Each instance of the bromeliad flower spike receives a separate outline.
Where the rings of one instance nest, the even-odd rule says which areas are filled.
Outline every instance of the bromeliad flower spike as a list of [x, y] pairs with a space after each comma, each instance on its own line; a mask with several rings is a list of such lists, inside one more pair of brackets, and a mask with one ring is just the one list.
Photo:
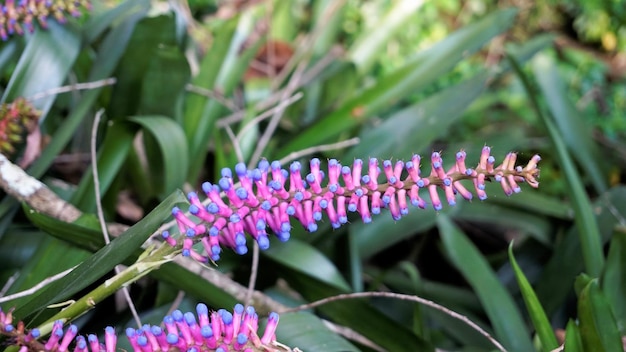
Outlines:
[[61, 24], [67, 21], [66, 17], [68, 14], [73, 17], [77, 17], [81, 15], [81, 9], [89, 10], [91, 7], [90, 1], [84, 0], [5, 0], [4, 5], [0, 5], [0, 39], [6, 41], [8, 37], [14, 34], [22, 35], [25, 31], [32, 32], [34, 29], [34, 21], [36, 20], [42, 28], [47, 28], [48, 17], [52, 17]]
[[[259, 351], [288, 351], [289, 349], [277, 343], [275, 333], [279, 319], [278, 313], [270, 313], [263, 335], [258, 335], [258, 316], [253, 307], [244, 308], [240, 303], [236, 305], [232, 313], [223, 309], [211, 313], [205, 304], [201, 303], [196, 306], [196, 314], [191, 312], [183, 313], [178, 310], [164, 317], [162, 325], [156, 326], [145, 325], [140, 329], [127, 328], [125, 334], [134, 352], [181, 351], [212, 351], [217, 352], [240, 351], [252, 352]], [[55, 322], [50, 337], [46, 340], [40, 339], [40, 333], [36, 328], [26, 332], [23, 322], [18, 322], [17, 326], [12, 325], [13, 318], [11, 312], [5, 313], [0, 310], [0, 335], [8, 336], [10, 345], [20, 346], [20, 352], [34, 351], [63, 352], [70, 350], [77, 352], [98, 352], [103, 351], [112, 352], [121, 350], [118, 346], [118, 337], [114, 327], [107, 327], [104, 332], [104, 343], [95, 335], [81, 336], [74, 324], [64, 330], [62, 321]]]
[[[171, 212], [182, 235], [182, 254], [203, 262], [219, 260], [222, 246], [231, 248], [241, 255], [247, 252], [246, 233], [255, 239], [261, 249], [269, 248], [268, 228], [282, 241], [289, 240], [291, 227], [290, 219], [295, 218], [308, 232], [315, 232], [325, 212], [332, 228], [337, 228], [348, 222], [348, 213], [357, 212], [365, 223], [372, 222], [372, 215], [380, 213], [382, 208], [388, 208], [393, 219], [398, 220], [409, 212], [408, 203], [423, 210], [430, 206], [438, 211], [444, 207], [438, 191], [442, 190], [448, 205], [455, 206], [458, 195], [467, 200], [473, 200], [474, 194], [462, 183], [467, 182], [480, 200], [486, 200], [485, 181], [499, 182], [506, 195], [521, 192], [520, 183], [526, 183], [533, 187], [538, 187], [538, 155], [533, 156], [525, 167], [515, 165], [517, 154], [508, 152], [501, 165], [495, 167], [495, 159], [490, 153], [490, 148], [485, 146], [482, 151], [478, 165], [474, 168], [466, 167], [466, 152], [457, 152], [455, 164], [446, 171], [440, 152], [432, 152], [430, 175], [423, 177], [420, 172], [421, 158], [416, 154], [408, 162], [384, 160], [381, 169], [379, 161], [372, 157], [365, 166], [362, 160], [356, 158], [351, 168], [334, 159], [329, 160], [326, 172], [321, 170], [319, 159], [311, 159], [310, 172], [303, 177], [301, 163], [293, 162], [287, 171], [276, 161], [270, 163], [263, 159], [254, 170], [247, 170], [244, 164], [235, 165], [235, 173], [239, 182], [235, 184], [232, 169], [223, 169], [218, 184], [204, 183], [202, 189], [208, 200], [203, 204], [196, 193], [189, 193], [188, 198], [190, 203], [188, 215], [176, 206]], [[171, 246], [177, 246], [178, 242], [169, 231], [163, 231], [162, 236]], [[192, 250], [194, 242], [202, 242], [206, 255]], [[379, 183], [379, 175], [384, 175], [386, 182]]]

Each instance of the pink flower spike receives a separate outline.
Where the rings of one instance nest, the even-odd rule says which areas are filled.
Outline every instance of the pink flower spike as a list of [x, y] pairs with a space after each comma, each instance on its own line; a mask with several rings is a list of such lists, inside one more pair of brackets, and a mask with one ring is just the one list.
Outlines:
[[269, 315], [268, 319], [263, 336], [260, 341], [265, 345], [269, 345], [272, 341], [275, 341], [275, 331], [276, 331], [279, 320], [279, 316], [277, 313], [273, 312]]

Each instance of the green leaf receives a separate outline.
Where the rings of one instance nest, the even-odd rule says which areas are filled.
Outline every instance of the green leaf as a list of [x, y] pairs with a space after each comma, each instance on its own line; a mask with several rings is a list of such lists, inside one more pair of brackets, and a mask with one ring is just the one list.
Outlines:
[[118, 264], [122, 262], [138, 249], [158, 228], [170, 213], [174, 205], [185, 201], [184, 195], [179, 191], [170, 196], [139, 222], [130, 228], [120, 236], [116, 238], [108, 245], [102, 248], [96, 253], [83, 262], [69, 274], [41, 290], [39, 294], [23, 305], [17, 308], [15, 312], [16, 316], [25, 317], [35, 312], [43, 309], [50, 304], [61, 302], [101, 278]]
[[164, 116], [153, 115], [155, 116], [138, 116], [130, 117], [129, 120], [138, 124], [147, 132], [149, 132], [159, 149], [162, 157], [157, 160], [151, 160], [155, 165], [149, 165], [155, 182], [152, 183], [161, 184], [161, 193], [166, 194], [173, 191], [182, 185], [185, 181], [186, 176], [185, 171], [189, 168], [188, 149], [187, 140], [181, 127], [173, 120]]
[[454, 265], [463, 275], [477, 294], [496, 332], [496, 336], [509, 351], [532, 351], [533, 347], [528, 335], [527, 329], [514, 301], [510, 295], [499, 281], [487, 262], [478, 250], [452, 222], [447, 215], [441, 214], [437, 217], [437, 222], [446, 252]]
[[509, 246], [509, 259], [511, 263], [527, 309], [541, 343], [542, 350], [548, 352], [557, 348], [558, 344], [551, 325], [532, 287], [517, 263], [513, 254], [513, 241]]
[[619, 351], [623, 350], [622, 342], [615, 319], [611, 311], [611, 308], [605, 296], [601, 290], [597, 279], [593, 279], [583, 290], [579, 298], [578, 305], [579, 324], [581, 337], [585, 352], [597, 350], [606, 351]]
[[363, 157], [374, 155], [381, 159], [393, 157], [409, 159], [413, 154], [424, 150], [435, 140], [444, 135], [465, 110], [482, 92], [486, 85], [487, 74], [482, 73], [475, 76], [468, 80], [444, 90], [416, 104], [401, 110], [391, 116], [378, 126], [364, 131], [360, 136], [361, 140], [368, 143], [361, 143], [350, 150], [343, 158], [349, 161], [355, 157]]
[[288, 346], [297, 347], [308, 352], [345, 351], [360, 351], [356, 347], [340, 336], [328, 329], [322, 320], [314, 315], [306, 312], [298, 312], [294, 313], [280, 314], [280, 323], [276, 333], [277, 340]]
[[76, 246], [92, 252], [99, 250], [104, 244], [100, 228], [94, 215], [90, 214], [83, 214], [82, 217], [88, 217], [96, 221], [96, 226], [84, 226], [85, 220], [80, 218], [74, 223], [67, 223], [50, 216], [38, 212], [24, 203], [24, 212], [30, 221], [41, 230], [61, 240], [71, 243]]
[[[26, 47], [3, 95], [0, 103], [10, 102], [19, 97], [29, 98], [34, 95], [62, 85], [75, 61], [81, 48], [80, 37], [70, 26], [63, 26], [54, 21], [50, 21], [48, 30], [37, 30], [29, 40]], [[52, 95], [33, 101], [33, 105], [42, 112], [42, 119], [44, 119], [56, 97]]]
[[[26, 265], [19, 269], [25, 275], [20, 275], [7, 292], [7, 294], [16, 293], [28, 289], [30, 289], [44, 280], [74, 266], [79, 264], [89, 257], [89, 253], [83, 250], [74, 247], [66, 242], [47, 236], [39, 245]], [[22, 306], [26, 302], [30, 301], [33, 296], [26, 296], [4, 303], [5, 313], [8, 309]], [[25, 317], [21, 314], [15, 316]], [[23, 312], [18, 309], [17, 313]]]
[[263, 253], [277, 262], [342, 290], [351, 290], [348, 284], [331, 261], [316, 249], [307, 243], [291, 238], [288, 242], [274, 245]]
[[353, 128], [384, 111], [409, 94], [414, 94], [429, 86], [448, 72], [461, 60], [484, 45], [490, 39], [508, 28], [513, 22], [517, 10], [511, 9], [498, 11], [473, 24], [469, 25], [450, 35], [429, 49], [420, 53], [406, 66], [391, 74], [382, 78], [371, 87], [364, 90], [341, 106], [295, 137], [284, 147], [279, 150], [280, 156], [331, 140], [340, 134]]
[[[357, 243], [360, 258], [366, 259], [395, 244], [420, 233], [423, 233], [432, 228], [435, 224], [436, 215], [434, 210], [423, 210], [416, 208], [410, 211], [408, 215], [404, 216], [400, 221], [395, 221], [391, 216], [387, 210], [383, 210], [371, 223], [366, 224], [361, 221], [355, 221], [348, 227], [348, 231], [354, 236]], [[382, 234], [393, 234], [388, 237]], [[442, 211], [446, 212], [450, 208], [446, 208]]]
[[[554, 146], [565, 177], [569, 187], [569, 193], [573, 200], [573, 206], [575, 213], [575, 222], [578, 229], [586, 271], [591, 275], [598, 278], [604, 265], [604, 257], [601, 244], [601, 238], [591, 205], [581, 180], [559, 131], [550, 117], [544, 114], [537, 100], [538, 94], [535, 93], [531, 86], [529, 79], [524, 73], [516, 60], [512, 55], [507, 55], [515, 71], [520, 78], [533, 107], [540, 118], [544, 122]], [[544, 60], [536, 57], [534, 63], [537, 70], [537, 74], [543, 70]]]
[[571, 319], [566, 326], [566, 331], [564, 345], [564, 351], [571, 352], [584, 352], [583, 345], [579, 329], [575, 322]]
[[[80, 101], [72, 110], [70, 114], [57, 129], [52, 137], [50, 142], [43, 151], [41, 155], [29, 169], [27, 173], [37, 178], [41, 177], [70, 140], [74, 137], [79, 126], [86, 118], [90, 118], [92, 115], [93, 104], [99, 96], [103, 88], [97, 88], [85, 92]], [[103, 40], [98, 49], [98, 54], [92, 66], [89, 76], [89, 81], [94, 81], [106, 78], [110, 76], [125, 50], [136, 23], [144, 14], [140, 12], [133, 12], [127, 17], [119, 19], [120, 23], [113, 28], [111, 30]]]
[[564, 83], [553, 60], [546, 55], [539, 55], [534, 61], [533, 68], [538, 85], [544, 97], [556, 125], [564, 142], [573, 158], [577, 161], [579, 168], [590, 177], [597, 192], [601, 193], [607, 190], [607, 176], [604, 171], [606, 167], [604, 160], [591, 133], [592, 129], [570, 100]]
[[549, 221], [545, 217], [541, 217], [526, 211], [498, 205], [493, 203], [491, 199], [485, 202], [474, 202], [470, 203], [466, 202], [461, 203], [458, 211], [453, 214], [453, 219], [461, 219], [476, 223], [489, 224], [489, 226], [496, 226], [502, 228], [515, 228], [520, 230], [522, 234], [528, 233], [539, 242], [548, 247], [552, 247], [552, 233], [553, 229]]
[[620, 231], [616, 231], [613, 236], [610, 247], [605, 268], [601, 280], [602, 289], [612, 309], [614, 317], [616, 317], [618, 326], [622, 335], [626, 335], [626, 232]]
[[349, 51], [348, 54], [350, 58], [357, 66], [360, 72], [367, 72], [375, 62], [381, 52], [396, 32], [404, 27], [408, 20], [412, 19], [416, 19], [415, 12], [423, 5], [424, 1], [408, 0], [400, 0], [392, 3], [391, 7], [378, 23], [372, 24], [370, 31], [361, 31]]

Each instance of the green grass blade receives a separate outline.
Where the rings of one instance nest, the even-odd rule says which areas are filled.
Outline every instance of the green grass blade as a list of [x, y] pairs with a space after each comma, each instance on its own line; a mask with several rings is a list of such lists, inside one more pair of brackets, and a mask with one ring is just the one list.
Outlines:
[[581, 292], [578, 303], [578, 310], [579, 324], [582, 342], [585, 351], [623, 351], [622, 343], [615, 319], [613, 315], [609, 304], [605, 296], [601, 290], [597, 279], [593, 279], [589, 283]]
[[511, 263], [527, 309], [532, 322], [541, 343], [542, 350], [548, 352], [558, 347], [558, 343], [555, 336], [551, 325], [532, 287], [526, 278], [523, 272], [515, 259], [513, 252], [513, 241], [509, 246], [509, 259]]
[[612, 309], [613, 313], [617, 320], [618, 327], [622, 335], [626, 335], [626, 233], [623, 228], [621, 231], [616, 231], [612, 238], [606, 265], [601, 280], [602, 289]]
[[437, 217], [437, 222], [446, 252], [454, 265], [463, 275], [477, 294], [491, 322], [496, 333], [496, 337], [508, 350], [524, 352], [534, 350], [526, 326], [515, 303], [510, 295], [498, 280], [495, 274], [485, 259], [477, 249], [453, 223], [448, 216], [441, 214]]
[[533, 68], [538, 85], [544, 97], [556, 125], [565, 144], [583, 172], [589, 175], [597, 192], [601, 193], [607, 191], [607, 181], [608, 177], [605, 172], [607, 166], [591, 134], [592, 129], [583, 118], [567, 96], [565, 85], [553, 60], [546, 55], [540, 55], [534, 61]]
[[409, 158], [415, 153], [426, 149], [432, 142], [446, 133], [450, 127], [462, 114], [467, 108], [484, 90], [488, 74], [484, 73], [475, 76], [461, 83], [448, 88], [418, 103], [401, 110], [391, 116], [378, 126], [364, 131], [360, 136], [361, 140], [369, 142], [360, 144], [351, 149], [343, 158], [349, 160], [358, 157], [363, 158], [369, 156], [375, 156], [382, 159], [389, 158]]
[[[604, 264], [604, 257], [601, 242], [601, 238], [591, 205], [585, 191], [583, 183], [560, 134], [552, 119], [544, 114], [537, 100], [538, 95], [531, 86], [529, 79], [522, 70], [517, 61], [512, 55], [507, 56], [511, 62], [514, 69], [521, 80], [533, 107], [538, 115], [545, 125], [552, 141], [565, 177], [567, 181], [573, 201], [573, 206], [575, 214], [575, 222], [579, 232], [586, 272], [595, 277], [599, 277], [602, 271]], [[534, 64], [541, 73], [542, 68], [542, 59], [535, 59]]]
[[570, 320], [566, 327], [566, 331], [564, 345], [564, 351], [571, 352], [584, 352], [582, 341], [580, 334], [579, 328], [573, 320]]

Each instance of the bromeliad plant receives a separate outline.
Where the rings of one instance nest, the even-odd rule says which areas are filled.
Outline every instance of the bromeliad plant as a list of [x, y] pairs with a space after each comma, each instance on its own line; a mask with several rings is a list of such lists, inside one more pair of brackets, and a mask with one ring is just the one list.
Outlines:
[[[367, 173], [363, 175], [363, 162], [359, 159], [354, 160], [352, 168], [343, 166], [335, 159], [329, 160], [326, 172], [322, 171], [320, 159], [315, 158], [310, 161], [310, 172], [303, 178], [301, 165], [298, 161], [291, 164], [289, 171], [283, 169], [278, 161], [270, 163], [263, 159], [254, 170], [249, 170], [242, 164], [236, 165], [237, 185], [231, 169], [224, 169], [217, 186], [204, 182], [203, 189], [207, 196], [207, 205], [203, 204], [194, 192], [189, 193], [189, 212], [196, 222], [176, 206], [171, 212], [179, 230], [183, 234], [182, 245], [167, 231], [162, 232], [163, 237], [171, 249], [150, 254], [163, 261], [182, 246], [182, 254], [203, 262], [218, 260], [222, 246], [233, 248], [239, 255], [247, 252], [245, 233], [251, 235], [262, 249], [269, 248], [268, 228], [283, 242], [290, 238], [291, 218], [297, 219], [309, 232], [315, 232], [325, 212], [331, 225], [335, 229], [348, 222], [348, 212], [358, 212], [365, 223], [372, 222], [372, 214], [379, 214], [386, 207], [395, 221], [408, 214], [408, 201], [415, 207], [425, 209], [429, 204], [420, 194], [420, 190], [426, 190], [432, 208], [442, 210], [442, 202], [438, 192], [441, 188], [450, 207], [456, 204], [457, 194], [467, 200], [473, 200], [473, 194], [461, 182], [469, 181], [480, 200], [486, 200], [485, 182], [493, 180], [500, 183], [506, 195], [521, 192], [520, 182], [538, 188], [538, 155], [533, 156], [524, 167], [515, 165], [517, 158], [516, 153], [508, 153], [501, 164], [496, 166], [490, 147], [484, 146], [478, 164], [474, 169], [466, 166], [466, 152], [457, 152], [455, 162], [446, 172], [440, 152], [431, 153], [431, 173], [423, 178], [420, 171], [421, 157], [415, 154], [408, 162], [384, 160], [380, 169], [378, 159], [369, 159]], [[253, 308], [237, 304], [232, 314], [222, 309], [210, 314], [206, 305], [198, 304], [197, 315], [176, 311], [164, 317], [162, 326], [145, 325], [139, 329], [127, 328], [126, 335], [135, 352], [158, 351], [259, 351], [288, 349], [276, 342], [275, 332], [279, 314], [271, 313], [264, 333], [261, 337], [257, 334], [258, 316]], [[51, 336], [45, 340], [40, 340], [42, 333], [39, 329], [26, 329], [21, 321], [14, 326], [12, 312], [0, 312], [0, 334], [8, 337], [12, 345], [20, 346], [20, 351], [66, 351], [71, 348], [79, 352], [116, 351], [117, 337], [114, 327], [106, 327], [102, 344], [96, 335], [82, 336], [74, 324], [63, 330], [64, 320], [55, 320], [50, 330]], [[203, 255], [191, 249], [194, 241], [203, 243], [207, 256]], [[123, 279], [104, 286], [123, 285]], [[136, 280], [142, 274], [134, 274], [129, 282]], [[382, 174], [387, 181], [378, 183]], [[89, 306], [98, 303], [89, 298]], [[88, 297], [103, 296], [95, 293]]]
[[[367, 164], [367, 173], [363, 174], [364, 165], [361, 159], [354, 160], [352, 168], [342, 165], [335, 159], [329, 159], [326, 173], [322, 171], [320, 159], [315, 158], [310, 161], [310, 172], [303, 177], [301, 162], [293, 162], [286, 171], [279, 162], [262, 160], [255, 169], [249, 171], [243, 163], [237, 164], [235, 171], [238, 181], [236, 186], [232, 170], [227, 168], [223, 169], [218, 184], [204, 183], [202, 188], [207, 198], [207, 205], [203, 204], [195, 192], [188, 193], [190, 217], [178, 207], [173, 207], [172, 214], [182, 235], [182, 254], [203, 262], [220, 259], [221, 247], [229, 247], [239, 254], [247, 253], [246, 234], [252, 236], [262, 250], [269, 248], [268, 228], [283, 242], [290, 238], [291, 225], [290, 218], [296, 219], [309, 232], [315, 232], [325, 212], [332, 227], [336, 229], [348, 222], [348, 212], [358, 212], [364, 223], [371, 223], [373, 214], [379, 214], [382, 208], [388, 208], [394, 220], [399, 220], [409, 212], [408, 203], [424, 210], [429, 204], [420, 194], [420, 190], [425, 190], [432, 206], [437, 211], [443, 207], [438, 190], [443, 190], [447, 204], [456, 205], [457, 194], [467, 200], [473, 200], [473, 195], [461, 182], [468, 179], [471, 183], [479, 200], [486, 200], [485, 181], [493, 181], [500, 183], [506, 195], [521, 192], [519, 183], [526, 182], [532, 187], [538, 187], [538, 155], [533, 156], [525, 167], [515, 165], [517, 158], [516, 153], [508, 153], [500, 165], [496, 166], [490, 147], [484, 146], [478, 165], [474, 168], [466, 167], [466, 153], [462, 151], [457, 152], [455, 164], [446, 171], [440, 152], [433, 152], [431, 156], [431, 173], [424, 177], [420, 174], [421, 158], [417, 153], [408, 162], [387, 160], [383, 161], [381, 170], [378, 159], [372, 157]], [[161, 235], [171, 246], [177, 246], [178, 242], [167, 230]], [[192, 249], [194, 242], [202, 242], [206, 256]], [[378, 183], [381, 172], [386, 177], [386, 182]]]

